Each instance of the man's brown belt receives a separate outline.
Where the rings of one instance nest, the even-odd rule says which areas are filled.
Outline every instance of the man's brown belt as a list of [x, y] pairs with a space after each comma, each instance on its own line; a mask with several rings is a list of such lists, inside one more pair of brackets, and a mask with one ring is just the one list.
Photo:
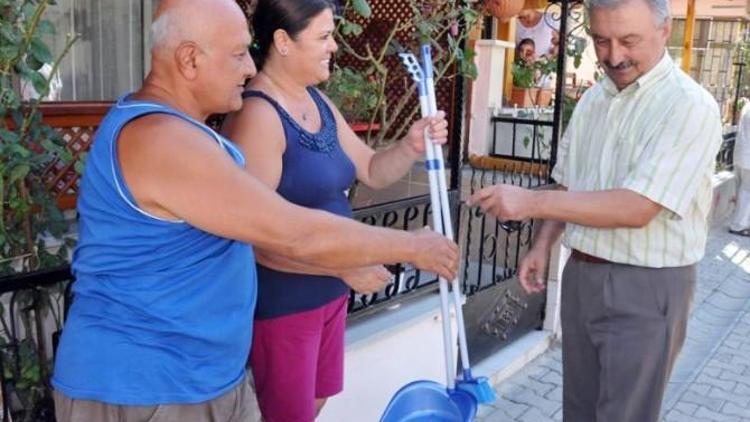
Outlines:
[[594, 256], [593, 256], [572, 248], [571, 257], [579, 261], [597, 264], [608, 264], [613, 262]]

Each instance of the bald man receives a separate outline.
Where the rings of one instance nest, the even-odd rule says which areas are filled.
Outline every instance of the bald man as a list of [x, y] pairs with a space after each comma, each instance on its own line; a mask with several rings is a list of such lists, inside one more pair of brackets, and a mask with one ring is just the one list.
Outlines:
[[[234, 146], [203, 124], [209, 114], [239, 110], [244, 82], [256, 72], [247, 50], [251, 41], [244, 15], [233, 0], [163, 0], [153, 23], [152, 70], [138, 92], [120, 98], [102, 122], [87, 161], [79, 198], [80, 232], [72, 267], [75, 275], [74, 298], [57, 352], [54, 379], [57, 421], [71, 421], [248, 421], [257, 419], [244, 368], [249, 353], [256, 288], [254, 255], [250, 243], [317, 266], [347, 268], [405, 261], [452, 279], [457, 271], [457, 246], [439, 235], [425, 230], [411, 233], [368, 226], [323, 212], [308, 210], [286, 202], [243, 170], [244, 157]], [[386, 279], [363, 280], [362, 290], [382, 287]]]

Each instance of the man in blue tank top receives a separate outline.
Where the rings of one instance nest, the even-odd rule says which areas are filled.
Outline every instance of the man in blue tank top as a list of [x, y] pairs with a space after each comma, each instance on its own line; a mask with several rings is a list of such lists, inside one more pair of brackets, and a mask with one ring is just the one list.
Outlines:
[[457, 271], [458, 247], [438, 234], [426, 230], [410, 233], [363, 225], [349, 219], [292, 205], [243, 170], [244, 157], [233, 145], [201, 123], [211, 114], [239, 110], [244, 82], [256, 72], [247, 50], [251, 40], [243, 13], [233, 0], [163, 0], [152, 24], [152, 68], [140, 91], [120, 98], [102, 122], [89, 155], [79, 197], [80, 231], [73, 262], [74, 298], [57, 352], [54, 379], [57, 421], [245, 421], [257, 419], [244, 369], [250, 346], [256, 292], [255, 265], [251, 243], [324, 268], [351, 268], [403, 261], [452, 279]]

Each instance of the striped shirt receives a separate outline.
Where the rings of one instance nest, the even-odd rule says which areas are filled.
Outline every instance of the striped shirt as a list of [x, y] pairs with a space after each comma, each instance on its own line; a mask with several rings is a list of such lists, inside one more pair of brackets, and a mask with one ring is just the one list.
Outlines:
[[644, 228], [627, 228], [603, 229], [571, 224], [566, 225], [563, 243], [568, 247], [615, 262], [653, 268], [684, 266], [695, 263], [703, 257], [707, 233], [707, 218], [712, 199], [712, 179], [715, 158], [722, 141], [720, 116], [717, 104], [710, 94], [677, 67], [666, 52], [660, 63], [621, 92], [607, 77], [586, 92], [575, 109], [569, 125], [559, 145], [558, 160], [552, 174], [553, 178], [570, 191], [598, 191], [614, 189], [627, 189], [642, 195], [664, 207]]

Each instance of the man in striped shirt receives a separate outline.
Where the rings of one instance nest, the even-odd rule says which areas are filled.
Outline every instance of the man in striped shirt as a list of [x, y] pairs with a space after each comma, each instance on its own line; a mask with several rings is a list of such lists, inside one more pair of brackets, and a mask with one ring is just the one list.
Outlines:
[[710, 95], [674, 65], [665, 48], [671, 28], [668, 0], [590, 0], [586, 3], [596, 55], [607, 76], [583, 96], [559, 145], [558, 160], [551, 176], [562, 186], [559, 190], [543, 192], [496, 184], [476, 193], [469, 201], [502, 220], [543, 219], [532, 247], [519, 266], [519, 279], [526, 292], [543, 291], [550, 249], [564, 231], [563, 243], [573, 251], [563, 273], [561, 312], [563, 335], [563, 416], [565, 421], [658, 421], [664, 389], [674, 362], [684, 342], [687, 319], [695, 284], [695, 264], [704, 255], [714, 159], [721, 142], [721, 122], [717, 104]]

